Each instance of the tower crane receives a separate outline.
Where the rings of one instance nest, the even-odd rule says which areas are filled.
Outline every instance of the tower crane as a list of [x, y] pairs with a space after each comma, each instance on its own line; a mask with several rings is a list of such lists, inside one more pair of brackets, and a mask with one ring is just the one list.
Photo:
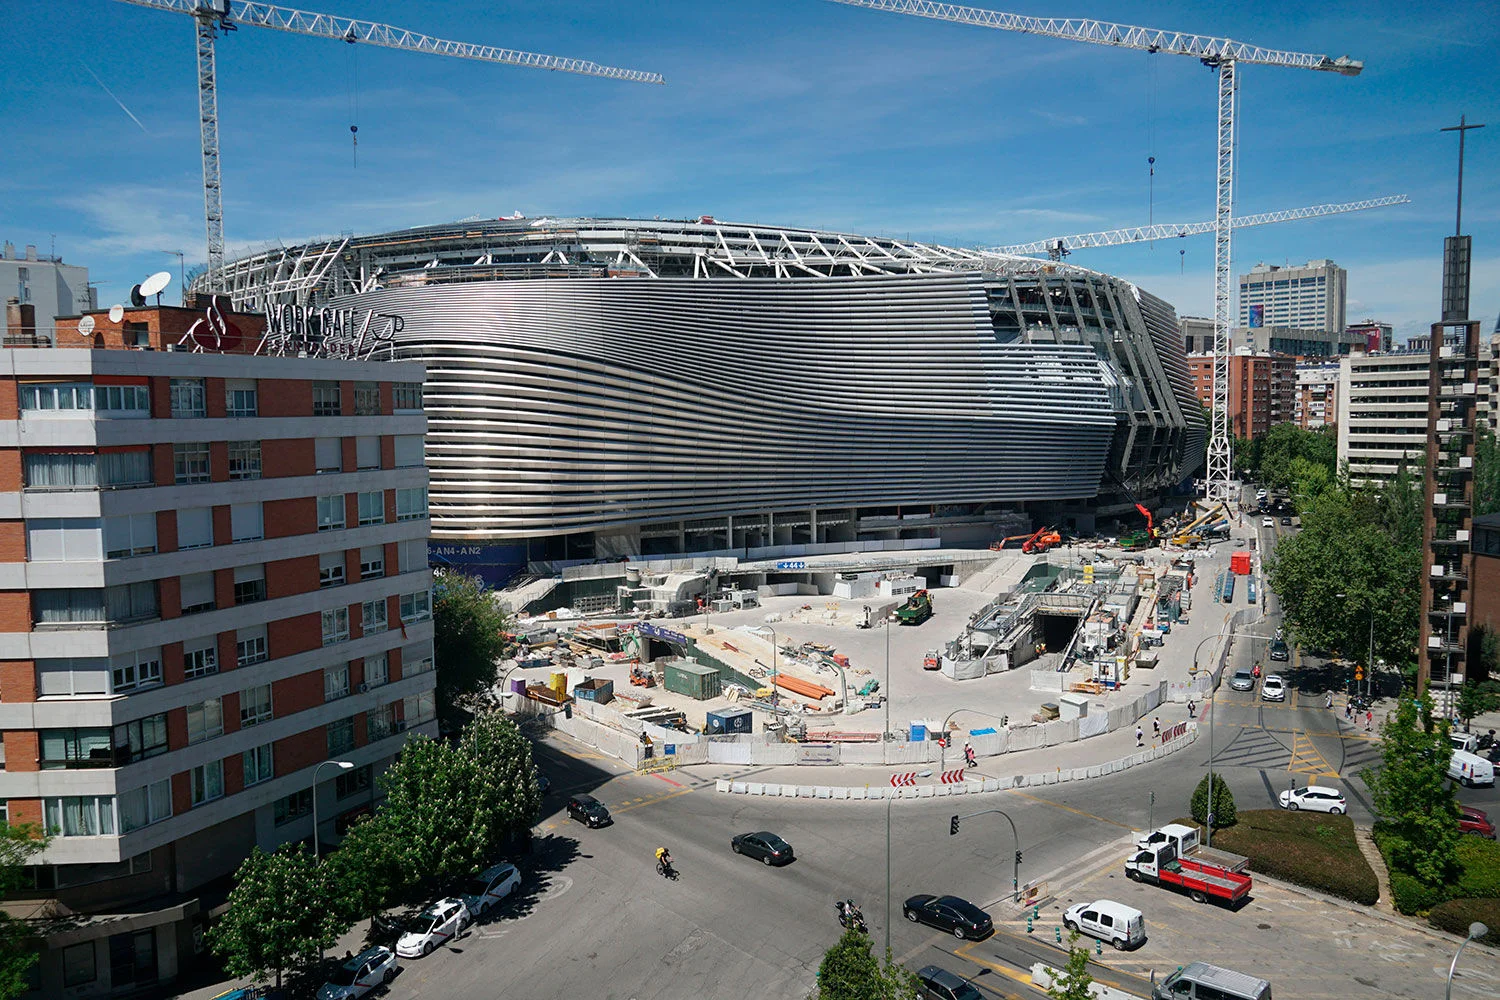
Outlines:
[[1247, 63], [1330, 72], [1346, 76], [1359, 75], [1364, 63], [1346, 56], [1338, 57], [1271, 49], [1222, 38], [1077, 18], [1040, 18], [928, 0], [830, 0], [846, 5], [1079, 42], [1197, 58], [1218, 75], [1218, 92], [1215, 242], [1215, 321], [1212, 424], [1207, 459], [1207, 490], [1210, 500], [1230, 500], [1232, 463], [1228, 407], [1232, 209], [1235, 150], [1235, 106], [1238, 64]]
[[[1204, 221], [1186, 224], [1161, 224], [1051, 238], [1028, 243], [985, 248], [985, 252], [1015, 255], [1046, 253], [1052, 260], [1060, 260], [1074, 250], [1122, 245], [1130, 243], [1185, 237], [1215, 231], [1216, 221]], [[1404, 194], [1348, 203], [1330, 204], [1252, 215], [1233, 217], [1231, 224], [1234, 229], [1307, 219], [1409, 203], [1410, 199]]]
[[224, 245], [215, 60], [215, 37], [244, 25], [274, 29], [290, 33], [341, 40], [351, 44], [362, 42], [388, 48], [643, 83], [662, 84], [665, 79], [656, 73], [605, 66], [589, 61], [442, 39], [385, 24], [305, 11], [248, 0], [119, 0], [137, 6], [191, 16], [196, 23], [196, 45], [209, 285], [213, 289], [223, 265]]

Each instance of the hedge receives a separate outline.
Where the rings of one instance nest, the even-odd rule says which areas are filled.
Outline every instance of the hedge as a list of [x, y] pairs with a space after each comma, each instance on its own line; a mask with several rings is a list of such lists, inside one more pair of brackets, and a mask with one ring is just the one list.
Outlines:
[[1378, 899], [1378, 880], [1355, 841], [1353, 821], [1347, 816], [1276, 810], [1249, 810], [1239, 812], [1236, 826], [1214, 832], [1214, 846], [1250, 857], [1251, 870], [1366, 905], [1373, 905]]
[[1448, 900], [1500, 898], [1500, 843], [1473, 836], [1462, 837], [1456, 850], [1460, 870], [1455, 881], [1445, 886], [1429, 886], [1392, 866], [1390, 860], [1400, 840], [1385, 824], [1377, 822], [1372, 832], [1373, 839], [1386, 860], [1390, 875], [1392, 902], [1397, 911], [1409, 915], [1419, 915], [1433, 909]]
[[1461, 870], [1454, 895], [1458, 897], [1491, 899], [1500, 897], [1500, 843], [1475, 836], [1466, 836], [1460, 840], [1457, 852]]
[[1478, 920], [1490, 928], [1487, 934], [1476, 940], [1489, 945], [1500, 945], [1500, 898], [1459, 898], [1450, 900], [1433, 908], [1428, 919], [1436, 927], [1456, 934], [1462, 937], [1467, 936], [1469, 925]]

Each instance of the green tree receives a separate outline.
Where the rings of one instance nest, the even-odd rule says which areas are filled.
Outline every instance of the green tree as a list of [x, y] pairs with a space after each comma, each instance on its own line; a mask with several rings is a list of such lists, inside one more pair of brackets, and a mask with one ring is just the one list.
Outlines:
[[498, 666], [503, 654], [509, 619], [479, 578], [440, 570], [434, 573], [434, 648], [439, 706], [445, 720], [451, 724], [471, 712], [493, 703], [493, 688], [497, 682]]
[[304, 844], [286, 844], [270, 855], [256, 847], [239, 867], [225, 914], [209, 928], [209, 947], [225, 960], [225, 969], [232, 977], [250, 977], [260, 981], [273, 972], [279, 987], [283, 971], [314, 962], [322, 950], [332, 945], [349, 925], [338, 903], [328, 868], [316, 861]]
[[1223, 777], [1216, 772], [1212, 772], [1201, 780], [1192, 795], [1190, 803], [1191, 815], [1195, 821], [1206, 826], [1208, 822], [1209, 808], [1209, 782], [1212, 777], [1214, 786], [1213, 817], [1213, 828], [1217, 829], [1233, 826], [1237, 821], [1237, 810], [1232, 793]]
[[1056, 1000], [1093, 1000], [1089, 987], [1093, 982], [1093, 976], [1088, 972], [1089, 956], [1087, 947], [1076, 947], [1080, 934], [1075, 931], [1070, 934], [1068, 958], [1064, 968], [1054, 977], [1047, 991], [1048, 995]]
[[1371, 793], [1374, 807], [1393, 833], [1392, 865], [1431, 887], [1443, 886], [1457, 871], [1457, 848], [1460, 836], [1458, 805], [1446, 775], [1452, 753], [1446, 720], [1434, 718], [1431, 698], [1425, 694], [1419, 699], [1403, 697], [1381, 726], [1382, 766], [1359, 772]]
[[1291, 460], [1289, 468], [1291, 482], [1290, 495], [1294, 505], [1299, 511], [1311, 506], [1319, 498], [1336, 487], [1336, 474], [1328, 467], [1299, 456]]
[[888, 951], [883, 965], [874, 957], [870, 940], [866, 934], [854, 928], [848, 928], [824, 956], [817, 975], [817, 987], [808, 1000], [905, 1000], [915, 994], [918, 985], [914, 975], [895, 962]]
[[1456, 707], [1460, 717], [1466, 725], [1476, 716], [1500, 709], [1500, 682], [1493, 680], [1471, 680], [1467, 681], [1459, 688]]
[[[0, 1000], [20, 997], [28, 991], [28, 973], [40, 955], [40, 943], [26, 923], [0, 910]], [[24, 886], [26, 878], [25, 868], [35, 856], [46, 848], [49, 842], [39, 827], [31, 824], [14, 824], [0, 823], [0, 900]]]
[[399, 849], [393, 838], [389, 824], [378, 814], [360, 821], [350, 829], [338, 847], [325, 861], [330, 871], [332, 889], [339, 909], [348, 923], [373, 918], [396, 900], [404, 886], [404, 879], [398, 863]]
[[497, 710], [476, 717], [464, 728], [459, 744], [459, 751], [477, 763], [482, 772], [481, 788], [486, 797], [485, 808], [497, 840], [528, 832], [541, 814], [542, 798], [537, 782], [537, 771], [532, 754], [532, 744], [521, 732], [514, 722]]
[[1493, 431], [1481, 425], [1476, 436], [1475, 451], [1474, 514], [1481, 515], [1500, 511], [1500, 443]]

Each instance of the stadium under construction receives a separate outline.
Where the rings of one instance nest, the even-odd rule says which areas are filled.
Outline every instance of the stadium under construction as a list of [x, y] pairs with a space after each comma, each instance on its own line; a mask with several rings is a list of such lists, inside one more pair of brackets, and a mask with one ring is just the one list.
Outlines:
[[212, 285], [241, 311], [333, 306], [399, 316], [392, 353], [424, 361], [434, 555], [502, 583], [531, 568], [634, 556], [723, 553], [749, 559], [903, 547], [978, 548], [1033, 521], [1084, 531], [1175, 490], [1201, 467], [1207, 434], [1169, 304], [1127, 281], [1066, 263], [878, 237], [727, 223], [706, 217], [695, 221], [553, 218], [466, 222], [281, 247], [241, 258], [195, 284], [201, 294]]

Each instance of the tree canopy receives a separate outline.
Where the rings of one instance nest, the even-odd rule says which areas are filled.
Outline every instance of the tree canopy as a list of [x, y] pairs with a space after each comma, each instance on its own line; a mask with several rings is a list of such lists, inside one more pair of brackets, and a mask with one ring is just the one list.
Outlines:
[[451, 723], [492, 703], [498, 668], [505, 646], [505, 633], [509, 625], [508, 617], [478, 578], [440, 570], [434, 573], [434, 590], [435, 660], [439, 709], [445, 720]]
[[[26, 923], [0, 910], [0, 1000], [9, 1000], [23, 996], [29, 990], [28, 973], [39, 957], [39, 943]], [[37, 854], [44, 850], [49, 842], [40, 828], [30, 824], [9, 824], [0, 822], [0, 898], [4, 898], [25, 884], [25, 868]]]
[[1457, 848], [1460, 836], [1458, 804], [1446, 776], [1452, 753], [1447, 720], [1434, 718], [1431, 698], [1425, 694], [1419, 699], [1404, 696], [1381, 726], [1382, 766], [1359, 772], [1371, 793], [1373, 806], [1397, 838], [1392, 843], [1393, 865], [1430, 886], [1443, 886], [1457, 870]]
[[318, 862], [303, 843], [286, 844], [269, 855], [256, 846], [237, 870], [226, 913], [208, 929], [211, 949], [225, 959], [225, 970], [232, 976], [261, 980], [273, 973], [279, 986], [282, 971], [312, 962], [324, 948], [331, 946], [349, 925], [337, 902], [329, 869]]
[[895, 962], [888, 952], [883, 965], [874, 957], [870, 940], [864, 932], [852, 927], [845, 930], [838, 942], [826, 952], [817, 974], [817, 987], [808, 1000], [904, 1000], [915, 995], [918, 984], [913, 974]]
[[1080, 935], [1075, 930], [1069, 937], [1068, 959], [1063, 969], [1058, 971], [1047, 990], [1048, 995], [1056, 1000], [1092, 1000], [1092, 994], [1089, 988], [1094, 979], [1088, 970], [1089, 959], [1088, 948], [1075, 945]]

